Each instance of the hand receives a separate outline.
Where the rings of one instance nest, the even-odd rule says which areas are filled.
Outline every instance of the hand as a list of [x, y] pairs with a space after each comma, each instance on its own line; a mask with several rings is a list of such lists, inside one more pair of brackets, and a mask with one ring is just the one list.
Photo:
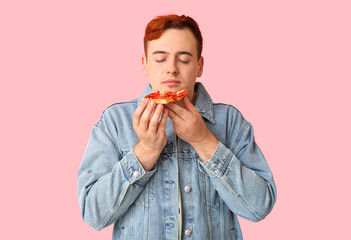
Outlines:
[[134, 152], [137, 157], [139, 161], [146, 171], [151, 170], [155, 164], [162, 150], [167, 142], [167, 138], [165, 130], [168, 114], [168, 110], [164, 108], [162, 104], [156, 104], [156, 102], [146, 99], [141, 103], [135, 111], [133, 117], [133, 127], [138, 136], [140, 140], [134, 148]]
[[216, 149], [218, 142], [217, 138], [213, 135], [207, 127], [201, 115], [186, 96], [182, 100], [184, 108], [174, 103], [170, 103], [165, 106], [169, 111], [169, 116], [172, 121], [173, 125], [174, 132], [183, 140], [187, 142], [192, 145], [202, 161], [206, 161], [211, 158]]

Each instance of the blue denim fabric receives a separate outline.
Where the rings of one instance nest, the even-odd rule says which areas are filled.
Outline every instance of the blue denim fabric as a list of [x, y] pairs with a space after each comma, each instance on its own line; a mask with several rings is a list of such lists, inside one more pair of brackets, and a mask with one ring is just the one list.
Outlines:
[[262, 153], [254, 140], [253, 129], [250, 123], [246, 121], [238, 110], [232, 106], [224, 104], [214, 104], [201, 83], [196, 83], [197, 95], [195, 106], [203, 117], [208, 128], [219, 140], [215, 154], [206, 162], [201, 162], [191, 145], [178, 138], [173, 131], [171, 122], [168, 118], [166, 129], [168, 140], [153, 170], [149, 172], [145, 171], [134, 154], [133, 148], [139, 140], [133, 128], [133, 114], [143, 97], [152, 91], [149, 85], [140, 98], [127, 102], [114, 104], [105, 110], [101, 118], [93, 128], [78, 174], [78, 193], [82, 216], [89, 225], [98, 230], [114, 223], [113, 239], [178, 239], [178, 184], [181, 192], [182, 210], [182, 239], [243, 239], [237, 216], [253, 221], [259, 221], [266, 217], [272, 209], [276, 199], [276, 189], [272, 174]]

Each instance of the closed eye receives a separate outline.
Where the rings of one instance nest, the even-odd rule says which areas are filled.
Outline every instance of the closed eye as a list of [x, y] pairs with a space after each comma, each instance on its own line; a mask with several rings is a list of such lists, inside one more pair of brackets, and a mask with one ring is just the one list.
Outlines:
[[186, 64], [187, 64], [191, 61], [186, 61], [182, 60], [179, 59], [180, 62]]

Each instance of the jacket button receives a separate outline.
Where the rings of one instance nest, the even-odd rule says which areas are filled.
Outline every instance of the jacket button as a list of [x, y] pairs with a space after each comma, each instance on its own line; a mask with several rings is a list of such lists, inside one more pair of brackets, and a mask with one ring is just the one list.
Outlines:
[[212, 169], [217, 169], [218, 167], [219, 166], [215, 163], [214, 162], [211, 166]]
[[133, 175], [135, 178], [139, 176], [140, 175], [139, 171], [135, 171], [134, 170]]
[[185, 192], [191, 192], [192, 190], [190, 186], [187, 186], [184, 188]]
[[183, 151], [184, 153], [188, 153], [189, 152], [189, 148], [185, 147], [184, 146]]
[[191, 236], [192, 235], [192, 231], [188, 229], [188, 230], [185, 231], [185, 235], [187, 236]]

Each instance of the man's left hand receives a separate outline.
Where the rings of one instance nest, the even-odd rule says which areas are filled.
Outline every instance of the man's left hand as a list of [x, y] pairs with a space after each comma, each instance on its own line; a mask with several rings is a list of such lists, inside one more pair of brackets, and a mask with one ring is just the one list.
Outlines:
[[211, 158], [211, 157], [215, 151], [218, 144], [218, 140], [211, 132], [207, 127], [201, 115], [186, 96], [182, 100], [184, 107], [178, 105], [174, 103], [170, 103], [164, 106], [169, 110], [168, 115], [172, 121], [174, 131], [178, 137], [192, 145], [202, 161], [206, 161]]

